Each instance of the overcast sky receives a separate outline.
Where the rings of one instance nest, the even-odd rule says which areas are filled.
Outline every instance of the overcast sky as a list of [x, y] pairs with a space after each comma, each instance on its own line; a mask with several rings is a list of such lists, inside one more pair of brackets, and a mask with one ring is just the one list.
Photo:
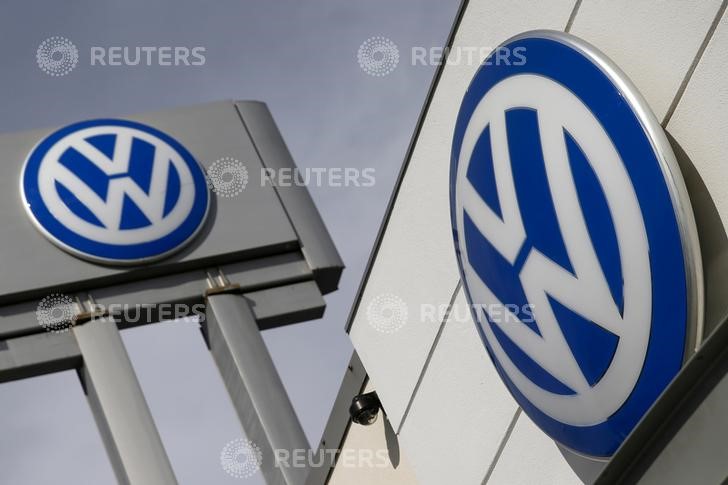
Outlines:
[[[347, 266], [338, 292], [328, 296], [325, 318], [263, 333], [311, 444], [318, 443], [353, 348], [343, 328], [395, 179], [434, 72], [434, 66], [411, 65], [411, 48], [443, 46], [460, 0], [379, 0], [341, 1], [263, 0], [203, 2], [173, 1], [76, 2], [4, 0], [0, 6], [0, 133], [53, 126], [89, 118], [118, 116], [225, 99], [255, 99], [267, 102], [299, 167], [374, 167], [377, 184], [367, 188], [310, 187], [314, 198]], [[243, 435], [219, 376], [194, 324], [166, 323], [125, 331], [123, 336], [180, 484], [263, 484], [261, 475], [242, 481], [228, 476], [219, 465], [219, 453], [226, 443]], [[78, 484], [114, 484], [113, 474], [75, 373], [69, 372], [0, 385], [0, 483], [11, 485]], [[194, 67], [91, 67], [89, 50], [95, 46], [204, 46], [205, 65]], [[386, 36], [400, 47], [400, 63], [391, 75], [371, 77], [360, 69], [355, 55], [361, 43], [372, 36]], [[35, 54], [40, 42], [51, 36], [65, 36], [79, 48], [78, 67], [63, 77], [51, 77], [37, 67]], [[3, 164], [22, 164], [21, 160], [0, 159]]]

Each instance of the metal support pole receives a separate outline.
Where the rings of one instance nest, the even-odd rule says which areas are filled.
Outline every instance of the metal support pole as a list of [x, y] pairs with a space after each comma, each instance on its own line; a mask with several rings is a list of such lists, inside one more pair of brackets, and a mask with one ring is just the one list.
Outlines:
[[[264, 342], [253, 314], [243, 295], [230, 293], [208, 294], [207, 301], [205, 327], [208, 344], [248, 438], [258, 446], [264, 454], [260, 469], [268, 485], [304, 485], [308, 472], [308, 466], [293, 466], [295, 450], [308, 456], [309, 444]], [[277, 466], [274, 452], [289, 457], [289, 466]]]
[[104, 317], [72, 328], [83, 358], [83, 365], [79, 370], [79, 375], [115, 473], [120, 484], [147, 485], [176, 485], [176, 479], [118, 330], [114, 318]]

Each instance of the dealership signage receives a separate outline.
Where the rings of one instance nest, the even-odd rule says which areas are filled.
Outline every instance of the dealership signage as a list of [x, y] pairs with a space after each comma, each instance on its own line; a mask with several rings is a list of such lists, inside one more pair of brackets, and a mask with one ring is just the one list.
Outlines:
[[75, 255], [89, 260], [113, 264], [141, 263], [161, 258], [179, 249], [194, 237], [202, 225], [208, 212], [209, 196], [203, 170], [188, 150], [170, 136], [144, 124], [123, 120], [95, 120], [77, 123], [61, 128], [45, 138], [32, 150], [23, 168], [21, 190], [27, 212], [39, 230], [55, 244]]
[[[484, 63], [476, 73], [462, 101], [455, 128], [451, 165], [451, 211], [460, 271], [480, 334], [499, 374], [518, 403], [542, 430], [572, 451], [595, 457], [610, 457], [675, 375], [700, 339], [702, 312], [702, 273], [696, 227], [684, 183], [669, 142], [652, 111], [625, 75], [599, 51], [573, 36], [559, 32], [537, 31], [518, 35], [500, 47], [525, 51], [524, 64]], [[487, 308], [498, 305], [531, 305], [533, 320], [519, 321], [517, 315], [489, 315]]]
[[[239, 172], [227, 164], [212, 170], [221, 160], [243, 160], [250, 171], [279, 173], [297, 170], [268, 109], [263, 103], [226, 101], [119, 119], [92, 119], [48, 130], [0, 135], [0, 152], [8, 163], [0, 165], [0, 221], [4, 230], [0, 261], [0, 319], [0, 382], [76, 369], [119, 482], [173, 484], [177, 482], [118, 330], [172, 318], [197, 317], [206, 345], [218, 367], [247, 435], [261, 445], [265, 456], [272, 456], [272, 449], [304, 449], [307, 441], [261, 336], [260, 330], [320, 317], [325, 306], [322, 294], [336, 290], [343, 265], [305, 186], [243, 184], [234, 194], [215, 197]], [[303, 483], [307, 469], [279, 469], [261, 466], [265, 478], [274, 483]]]

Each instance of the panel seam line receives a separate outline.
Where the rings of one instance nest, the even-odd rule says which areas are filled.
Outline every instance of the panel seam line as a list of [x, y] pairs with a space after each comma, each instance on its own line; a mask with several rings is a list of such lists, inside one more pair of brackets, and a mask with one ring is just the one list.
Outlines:
[[514, 414], [494, 456], [484, 477], [480, 485], [486, 485], [493, 473], [497, 464], [514, 429], [523, 408], [518, 407]]
[[695, 56], [682, 81], [665, 115], [661, 124], [664, 128], [667, 126], [675, 112], [699, 63], [703, 56], [728, 6], [728, 0], [723, 1], [710, 26], [702, 42], [697, 51]]
[[428, 368], [448, 320], [457, 295], [462, 286], [462, 280], [459, 280], [452, 294], [446, 311], [437, 333], [430, 348], [419, 376], [403, 414], [396, 432], [397, 435], [399, 435], [403, 427], [408, 415]]
[[577, 14], [579, 10], [583, 0], [576, 0], [576, 2], [573, 8], [566, 25], [564, 31], [568, 33], [571, 29], [575, 20]]

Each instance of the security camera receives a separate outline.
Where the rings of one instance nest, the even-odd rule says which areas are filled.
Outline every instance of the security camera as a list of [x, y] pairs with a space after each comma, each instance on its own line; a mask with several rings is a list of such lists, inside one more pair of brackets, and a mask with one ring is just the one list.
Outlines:
[[352, 421], [358, 424], [367, 426], [372, 424], [376, 421], [381, 404], [376, 392], [372, 390], [372, 392], [356, 395], [353, 399], [349, 411]]

